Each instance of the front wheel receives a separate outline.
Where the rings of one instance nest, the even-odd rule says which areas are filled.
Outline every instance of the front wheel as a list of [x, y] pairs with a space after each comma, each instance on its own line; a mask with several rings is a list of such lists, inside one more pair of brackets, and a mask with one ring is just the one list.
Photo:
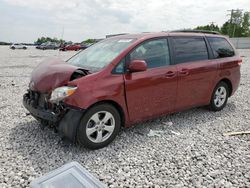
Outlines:
[[221, 110], [226, 106], [229, 95], [229, 89], [228, 85], [224, 82], [221, 82], [217, 84], [213, 92], [213, 94], [210, 101], [210, 105], [209, 106], [212, 111], [219, 111]]
[[115, 107], [109, 104], [101, 104], [93, 107], [88, 110], [83, 116], [80, 122], [80, 124], [77, 131], [77, 139], [80, 144], [87, 148], [92, 149], [97, 149], [102, 148], [106, 146], [111, 142], [112, 142], [118, 133], [120, 129], [121, 123], [121, 118], [119, 113]]

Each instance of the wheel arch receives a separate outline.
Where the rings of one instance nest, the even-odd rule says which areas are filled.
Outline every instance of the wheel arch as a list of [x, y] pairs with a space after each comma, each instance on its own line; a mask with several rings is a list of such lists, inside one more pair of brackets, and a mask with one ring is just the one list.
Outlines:
[[221, 82], [224, 82], [228, 85], [229, 89], [229, 98], [232, 94], [233, 88], [232, 83], [228, 78], [224, 78], [220, 80], [217, 84]]
[[125, 126], [125, 116], [124, 112], [122, 108], [117, 102], [110, 100], [101, 100], [103, 101], [99, 101], [91, 105], [86, 109], [81, 111], [79, 110], [69, 110], [58, 124], [57, 129], [60, 132], [67, 138], [73, 141], [74, 143], [76, 140], [76, 136], [78, 127], [83, 115], [85, 114], [87, 110], [97, 105], [104, 104], [109, 104], [116, 108], [117, 109], [119, 114], [120, 114], [121, 120], [121, 125], [124, 126]]
[[104, 104], [109, 104], [116, 108], [120, 115], [121, 119], [121, 124], [124, 128], [125, 124], [125, 114], [123, 108], [116, 102], [112, 100], [101, 100], [103, 101], [99, 101], [95, 103], [88, 107], [88, 109], [89, 109], [97, 105]]

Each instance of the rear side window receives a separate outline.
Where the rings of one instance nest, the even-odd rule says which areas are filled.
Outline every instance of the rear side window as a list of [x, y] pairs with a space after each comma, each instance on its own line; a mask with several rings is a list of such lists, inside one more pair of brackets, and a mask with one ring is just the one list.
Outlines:
[[175, 53], [175, 61], [177, 64], [182, 63], [196, 61], [203, 60], [207, 60], [208, 58], [208, 53], [206, 43], [203, 37], [174, 37], [173, 40], [174, 49]]
[[152, 68], [165, 66], [170, 65], [170, 60], [168, 44], [167, 39], [155, 39], [153, 40], [147, 41], [143, 43], [134, 49], [130, 54], [130, 60], [144, 60], [147, 64], [148, 68]]
[[235, 53], [232, 47], [226, 39], [217, 37], [207, 37], [207, 39], [213, 51], [213, 53], [215, 57], [216, 58], [231, 57], [235, 55]]

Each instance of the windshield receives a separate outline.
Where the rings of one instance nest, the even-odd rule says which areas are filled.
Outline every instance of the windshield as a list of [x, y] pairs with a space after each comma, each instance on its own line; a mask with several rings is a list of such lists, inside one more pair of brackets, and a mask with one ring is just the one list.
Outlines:
[[97, 43], [77, 54], [68, 60], [68, 62], [76, 66], [78, 66], [91, 71], [94, 72], [98, 71], [103, 68], [109, 64], [124, 50], [136, 39], [108, 39]]

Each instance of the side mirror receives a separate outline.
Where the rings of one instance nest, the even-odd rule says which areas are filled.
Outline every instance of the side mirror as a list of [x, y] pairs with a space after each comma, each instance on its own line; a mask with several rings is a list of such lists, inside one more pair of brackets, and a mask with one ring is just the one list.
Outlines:
[[145, 61], [143, 60], [134, 60], [130, 62], [128, 69], [130, 72], [137, 72], [146, 71], [147, 69], [147, 65]]

